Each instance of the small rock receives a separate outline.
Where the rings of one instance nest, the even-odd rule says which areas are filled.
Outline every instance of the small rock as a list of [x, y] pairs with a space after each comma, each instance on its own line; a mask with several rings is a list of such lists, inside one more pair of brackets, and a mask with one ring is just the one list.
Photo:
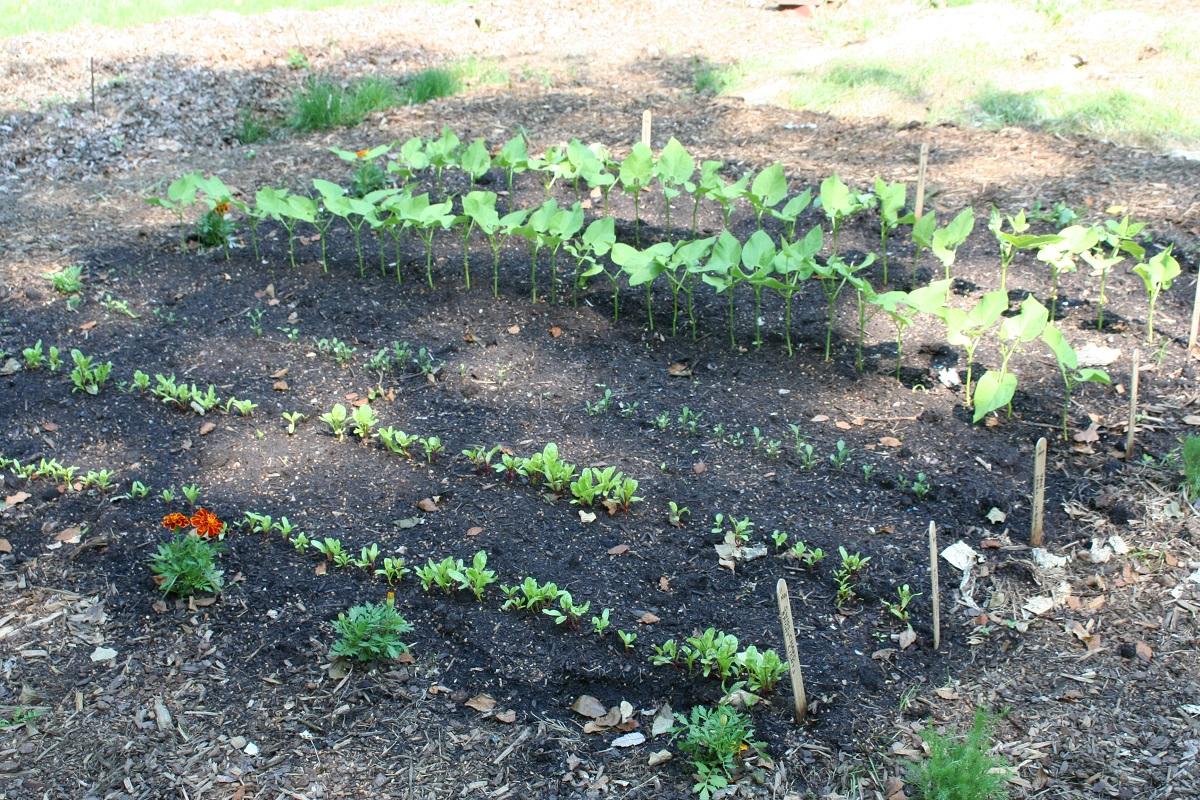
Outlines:
[[230, 739], [230, 747], [240, 750], [247, 746], [247, 740], [242, 736], [235, 736]]

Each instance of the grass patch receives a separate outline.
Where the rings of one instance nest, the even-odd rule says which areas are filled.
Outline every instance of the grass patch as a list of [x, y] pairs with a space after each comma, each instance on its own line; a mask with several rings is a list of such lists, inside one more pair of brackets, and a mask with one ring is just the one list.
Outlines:
[[244, 145], [254, 144], [267, 138], [270, 134], [271, 130], [268, 124], [262, 119], [248, 110], [243, 110], [233, 131], [234, 138], [240, 143]]
[[901, 104], [910, 104], [919, 101], [925, 90], [919, 72], [908, 74], [886, 65], [857, 62], [840, 62], [820, 70], [801, 74], [797, 79], [788, 103], [794, 107], [817, 111], [856, 110], [868, 115], [885, 115], [888, 108]]
[[477, 86], [483, 85], [508, 86], [511, 82], [511, 77], [507, 70], [499, 66], [498, 62], [492, 59], [480, 59], [472, 56], [457, 62], [454, 66], [454, 72], [464, 85]]
[[383, 0], [137, 0], [77, 0], [70, 2], [55, 0], [0, 0], [0, 38], [30, 33], [62, 31], [85, 25], [99, 25], [118, 29], [156, 22], [173, 17], [208, 14], [213, 11], [224, 11], [250, 15], [278, 9], [309, 11], [338, 7], [358, 7], [382, 4]]
[[994, 723], [985, 712], [977, 709], [971, 730], [962, 739], [941, 735], [930, 727], [921, 734], [928, 747], [931, 755], [910, 770], [909, 780], [916, 792], [915, 797], [919, 800], [994, 800], [1007, 797], [1006, 776], [1001, 769], [1006, 766], [1002, 759], [989, 755]]
[[456, 70], [444, 68], [430, 68], [417, 73], [406, 79], [400, 88], [399, 98], [401, 102], [408, 105], [422, 104], [431, 100], [454, 95], [461, 90], [461, 82]]
[[309, 78], [304, 88], [293, 97], [293, 112], [289, 125], [300, 131], [326, 130], [336, 127], [357, 125], [370, 113], [397, 105], [400, 101], [400, 94], [395, 82], [381, 78], [364, 78], [343, 86], [325, 78]]
[[734, 89], [745, 76], [745, 69], [739, 65], [721, 65], [699, 60], [695, 60], [693, 68], [693, 89], [696, 93], [715, 96], [723, 94]]

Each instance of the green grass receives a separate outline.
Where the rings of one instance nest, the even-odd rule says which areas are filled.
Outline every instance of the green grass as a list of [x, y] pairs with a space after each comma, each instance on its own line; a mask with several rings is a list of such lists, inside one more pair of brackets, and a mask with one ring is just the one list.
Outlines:
[[61, 31], [84, 25], [100, 25], [115, 28], [126, 28], [174, 17], [206, 14], [213, 11], [225, 11], [250, 15], [277, 9], [310, 11], [342, 6], [355, 7], [381, 4], [384, 0], [74, 0], [68, 3], [57, 0], [0, 0], [0, 38], [29, 33]]
[[453, 68], [455, 75], [461, 80], [464, 85], [476, 86], [483, 85], [508, 86], [511, 82], [511, 77], [509, 72], [498, 64], [495, 59], [482, 59], [471, 56], [456, 63]]
[[461, 90], [461, 82], [455, 70], [444, 68], [430, 68], [417, 73], [405, 80], [400, 89], [400, 98], [403, 103], [409, 105], [416, 105], [440, 98], [454, 95]]
[[744, 70], [739, 64], [727, 65], [713, 64], [705, 61], [697, 60], [693, 67], [693, 89], [697, 94], [718, 95], [723, 94], [734, 89], [745, 74]]
[[271, 132], [268, 124], [258, 116], [247, 110], [243, 110], [233, 130], [233, 136], [240, 144], [254, 144], [267, 138]]
[[917, 800], [997, 800], [1008, 797], [1006, 789], [1006, 776], [1002, 768], [1007, 766], [1002, 759], [989, 755], [994, 723], [984, 711], [977, 710], [970, 730], [965, 737], [959, 738], [940, 734], [930, 726], [921, 734], [929, 750], [929, 757], [910, 768], [909, 779]]
[[370, 113], [401, 105], [414, 105], [455, 94], [461, 90], [461, 81], [451, 68], [431, 68], [416, 73], [400, 82], [378, 77], [359, 78], [344, 86], [327, 78], [311, 77], [292, 99], [293, 111], [289, 123], [292, 128], [302, 131], [314, 131], [357, 125]]

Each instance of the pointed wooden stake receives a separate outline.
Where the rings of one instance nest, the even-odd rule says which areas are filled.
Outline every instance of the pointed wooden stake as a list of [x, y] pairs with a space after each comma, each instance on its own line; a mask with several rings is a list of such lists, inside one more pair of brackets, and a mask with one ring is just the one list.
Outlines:
[[651, 146], [651, 138], [652, 112], [648, 109], [643, 112], [642, 118], [641, 137], [642, 143], [649, 147]]
[[930, 560], [932, 615], [934, 650], [938, 650], [940, 646], [940, 590], [937, 533], [936, 525], [932, 520], [928, 528]]
[[776, 589], [780, 618], [793, 692], [794, 704], [794, 722], [801, 723], [805, 720], [807, 713], [807, 704], [802, 671], [800, 663], [790, 600], [786, 581], [779, 578]]
[[1039, 547], [1043, 544], [1044, 530], [1044, 506], [1047, 441], [1044, 437], [1038, 440], [1035, 449], [1033, 484], [1031, 525], [1029, 542], [1031, 547]]
[[914, 206], [914, 215], [917, 220], [923, 215], [925, 195], [927, 166], [928, 162], [929, 146], [928, 142], [924, 142], [921, 146], [919, 156], [918, 176]]
[[1125, 451], [1125, 460], [1129, 461], [1132, 457], [1135, 444], [1137, 413], [1137, 407], [1139, 387], [1139, 359], [1140, 355], [1138, 350], [1134, 350], [1132, 358], [1132, 369], [1130, 383], [1130, 394]]

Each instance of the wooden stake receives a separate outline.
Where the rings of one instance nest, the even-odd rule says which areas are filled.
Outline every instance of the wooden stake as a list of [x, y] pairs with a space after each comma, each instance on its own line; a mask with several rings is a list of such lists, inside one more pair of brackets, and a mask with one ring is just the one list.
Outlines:
[[1132, 457], [1135, 444], [1138, 393], [1139, 389], [1139, 351], [1135, 349], [1132, 358], [1132, 369], [1130, 383], [1130, 398], [1125, 451], [1125, 458], [1128, 462]]
[[807, 713], [807, 704], [802, 672], [799, 658], [792, 612], [787, 585], [785, 579], [778, 579], [776, 590], [780, 619], [793, 691], [794, 705], [794, 721], [799, 724], [805, 720]]
[[1197, 343], [1198, 335], [1200, 335], [1200, 274], [1198, 274], [1196, 284], [1193, 308], [1189, 330], [1188, 353], [1190, 354]]
[[920, 219], [923, 214], [924, 208], [925, 190], [929, 148], [928, 142], [924, 142], [921, 146], [919, 156], [918, 178], [917, 183], [914, 207], [914, 214], [916, 219]]
[[1039, 547], [1043, 545], [1044, 531], [1044, 506], [1047, 441], [1044, 437], [1038, 440], [1035, 449], [1030, 540], [1030, 547]]
[[930, 561], [933, 637], [935, 651], [940, 648], [940, 590], [937, 533], [935, 522], [931, 521], [928, 528]]
[[651, 138], [652, 112], [648, 109], [643, 112], [642, 118], [641, 137], [642, 143], [649, 147], [651, 146]]

